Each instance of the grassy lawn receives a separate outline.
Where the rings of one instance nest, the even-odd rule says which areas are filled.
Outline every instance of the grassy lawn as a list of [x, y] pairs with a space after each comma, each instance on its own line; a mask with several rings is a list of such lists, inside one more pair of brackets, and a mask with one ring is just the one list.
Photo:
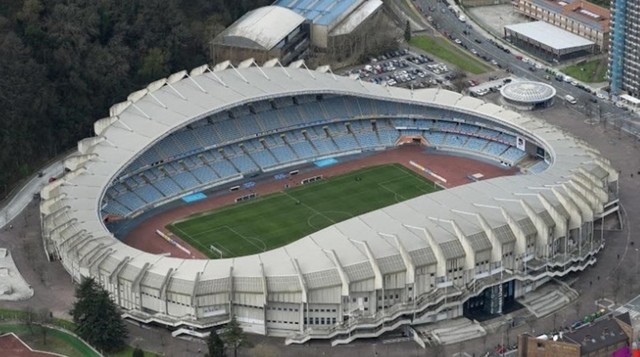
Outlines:
[[582, 62], [577, 64], [563, 68], [562, 72], [580, 81], [588, 83], [593, 83], [604, 82], [606, 79], [607, 63], [607, 59], [598, 59], [594, 60]]
[[449, 63], [458, 67], [462, 70], [474, 74], [481, 74], [492, 70], [489, 66], [478, 59], [474, 56], [461, 49], [454, 44], [441, 37], [414, 36], [410, 41], [410, 45], [416, 47], [437, 57]]
[[[169, 230], [212, 258], [219, 258], [219, 254], [209, 249], [211, 245], [222, 251], [225, 257], [234, 257], [258, 253], [279, 247], [326, 227], [355, 216], [434, 191], [434, 184], [421, 176], [399, 165], [385, 165], [372, 167], [298, 187], [250, 201], [195, 215], [187, 219], [168, 225]], [[362, 179], [356, 182], [356, 176]]]
[[33, 334], [25, 324], [0, 324], [0, 334], [12, 332], [18, 336], [33, 349], [58, 353], [70, 357], [86, 357], [99, 356], [90, 347], [80, 340], [70, 334], [54, 329], [48, 329], [47, 338], [47, 342], [45, 345], [41, 331], [41, 327], [37, 326], [33, 326]]

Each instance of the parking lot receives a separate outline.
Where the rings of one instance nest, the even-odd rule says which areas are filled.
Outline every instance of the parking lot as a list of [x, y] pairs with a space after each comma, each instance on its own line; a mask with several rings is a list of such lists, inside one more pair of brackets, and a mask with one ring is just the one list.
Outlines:
[[415, 53], [406, 49], [399, 50], [389, 51], [376, 57], [371, 57], [366, 64], [354, 67], [341, 73], [343, 75], [378, 84], [408, 88], [426, 88], [440, 86], [446, 88], [453, 88], [451, 81], [457, 78], [458, 74], [445, 64], [437, 61], [427, 55]]

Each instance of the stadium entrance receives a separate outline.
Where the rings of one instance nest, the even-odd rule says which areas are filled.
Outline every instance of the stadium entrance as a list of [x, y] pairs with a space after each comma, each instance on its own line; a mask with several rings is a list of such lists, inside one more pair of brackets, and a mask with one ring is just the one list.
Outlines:
[[517, 310], [523, 306], [515, 301], [515, 279], [511, 281], [489, 287], [485, 289], [477, 296], [466, 301], [463, 306], [463, 315], [467, 318], [479, 321], [483, 321], [494, 318], [507, 313]]

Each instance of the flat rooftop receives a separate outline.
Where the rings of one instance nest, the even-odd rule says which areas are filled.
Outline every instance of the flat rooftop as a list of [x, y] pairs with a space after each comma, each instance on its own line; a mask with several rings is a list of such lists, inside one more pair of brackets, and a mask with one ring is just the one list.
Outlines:
[[555, 50], [565, 50], [573, 48], [577, 48], [596, 44], [594, 42], [542, 21], [531, 22], [504, 26], [506, 27], [504, 28], [533, 40]]

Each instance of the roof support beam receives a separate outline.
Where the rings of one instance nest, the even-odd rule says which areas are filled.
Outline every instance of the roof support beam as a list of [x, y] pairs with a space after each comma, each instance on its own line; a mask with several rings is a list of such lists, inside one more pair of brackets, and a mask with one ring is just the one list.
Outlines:
[[332, 261], [333, 261], [334, 265], [337, 270], [342, 283], [342, 296], [348, 296], [350, 293], [350, 281], [348, 275], [344, 271], [341, 263], [334, 250], [323, 250], [329, 254]]
[[410, 256], [402, 244], [397, 235], [393, 234], [379, 233], [378, 234], [384, 237], [391, 238], [393, 239], [398, 250], [403, 260], [404, 265], [406, 270], [405, 279], [405, 284], [414, 284], [415, 280], [415, 266]]
[[369, 261], [374, 273], [374, 289], [383, 289], [383, 279], [382, 274], [375, 258], [367, 242], [365, 241], [361, 241], [350, 239], [352, 242], [357, 243], [363, 246]]
[[301, 288], [302, 288], [302, 299], [301, 297], [302, 302], [306, 303], [307, 301], [307, 286], [298, 263], [297, 259], [291, 259], [293, 265], [296, 272], [297, 273]]
[[[149, 262], [146, 262], [134, 279], [132, 283], [132, 291], [135, 293], [139, 293], [140, 289], [140, 283], [145, 274], [151, 265]], [[141, 307], [141, 301], [138, 306]]]
[[113, 284], [115, 279], [117, 278], [120, 273], [129, 262], [132, 259], [129, 257], [125, 257], [118, 265], [110, 275], [109, 277], [109, 281], [112, 285]]

